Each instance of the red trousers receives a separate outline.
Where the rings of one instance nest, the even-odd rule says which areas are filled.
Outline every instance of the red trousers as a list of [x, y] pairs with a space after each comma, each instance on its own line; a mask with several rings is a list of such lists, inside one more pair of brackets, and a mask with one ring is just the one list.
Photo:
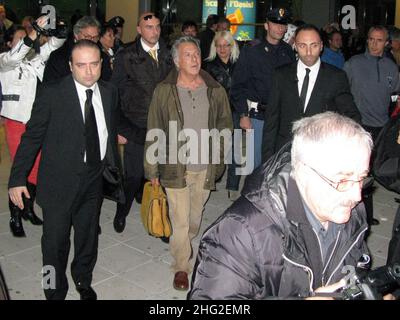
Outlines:
[[[20, 122], [8, 119], [5, 119], [5, 127], [7, 144], [9, 149], [11, 161], [14, 161], [15, 155], [18, 147], [20, 143], [22, 134], [26, 131], [26, 125]], [[37, 185], [37, 177], [40, 158], [40, 152], [36, 159], [33, 167], [28, 177], [28, 182]]]

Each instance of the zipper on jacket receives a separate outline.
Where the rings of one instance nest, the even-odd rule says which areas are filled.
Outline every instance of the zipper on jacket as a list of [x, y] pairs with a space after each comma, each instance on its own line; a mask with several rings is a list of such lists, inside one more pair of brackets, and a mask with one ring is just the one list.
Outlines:
[[341, 229], [338, 233], [336, 241], [330, 256], [322, 272], [322, 284], [324, 287], [325, 283], [325, 273], [330, 262], [336, 249], [337, 245], [339, 241], [340, 235], [342, 230]]
[[314, 276], [311, 268], [301, 264], [299, 264], [291, 260], [285, 256], [285, 254], [282, 255], [282, 256], [285, 260], [294, 265], [301, 268], [305, 271], [306, 271], [309, 277], [310, 284], [309, 285], [310, 292], [312, 292], [314, 291], [312, 287], [313, 285]]
[[321, 244], [320, 239], [317, 233], [314, 229], [315, 228], [311, 228], [315, 234], [317, 238], [320, 251], [322, 262], [324, 265], [324, 258], [322, 250], [322, 248]]
[[344, 255], [337, 266], [332, 273], [328, 279], [326, 285], [330, 285], [329, 284], [333, 276], [337, 271], [346, 257], [355, 245], [359, 240], [360, 238], [368, 228], [369, 227], [365, 227], [360, 233]]
[[377, 61], [376, 66], [377, 66], [377, 70], [378, 82], [379, 83], [381, 82], [380, 77], [380, 73], [379, 62], [381, 59], [381, 57], [378, 57], [376, 61]]

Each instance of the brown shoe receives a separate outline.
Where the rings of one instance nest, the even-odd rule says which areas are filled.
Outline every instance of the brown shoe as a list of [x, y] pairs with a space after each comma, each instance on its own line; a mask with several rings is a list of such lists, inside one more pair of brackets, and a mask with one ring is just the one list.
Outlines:
[[188, 290], [189, 286], [188, 275], [187, 273], [182, 271], [179, 271], [175, 273], [173, 284], [174, 289], [184, 291]]

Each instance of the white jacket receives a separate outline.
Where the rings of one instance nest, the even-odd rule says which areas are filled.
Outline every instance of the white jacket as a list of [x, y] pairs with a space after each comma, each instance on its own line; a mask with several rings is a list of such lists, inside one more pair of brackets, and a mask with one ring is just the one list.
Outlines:
[[0, 54], [0, 79], [2, 87], [3, 101], [2, 103], [1, 116], [20, 122], [25, 123], [30, 119], [32, 107], [35, 99], [37, 84], [37, 79], [42, 80], [45, 64], [49, 57], [51, 52], [62, 46], [66, 39], [51, 37], [48, 42], [41, 46], [40, 51], [32, 60], [28, 61], [25, 57], [31, 48], [24, 43], [23, 39], [10, 51]]

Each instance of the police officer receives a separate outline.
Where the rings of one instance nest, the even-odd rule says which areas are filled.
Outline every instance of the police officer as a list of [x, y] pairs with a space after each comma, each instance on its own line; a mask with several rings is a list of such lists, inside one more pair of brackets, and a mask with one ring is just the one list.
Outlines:
[[267, 106], [271, 85], [272, 74], [275, 68], [295, 61], [295, 55], [291, 47], [282, 40], [287, 30], [287, 26], [290, 16], [288, 11], [283, 8], [276, 8], [268, 11], [264, 26], [266, 33], [266, 37], [259, 43], [253, 46], [246, 47], [242, 50], [234, 71], [232, 80], [231, 99], [234, 108], [240, 115], [240, 127], [245, 130], [250, 129], [254, 129], [254, 168], [258, 167], [261, 163], [261, 152], [264, 117], [264, 112]]
[[122, 42], [123, 30], [124, 25], [125, 21], [121, 16], [115, 16], [109, 20], [107, 24], [116, 30], [115, 34], [114, 49], [113, 47], [114, 52], [117, 52], [120, 48], [124, 47], [124, 43]]

